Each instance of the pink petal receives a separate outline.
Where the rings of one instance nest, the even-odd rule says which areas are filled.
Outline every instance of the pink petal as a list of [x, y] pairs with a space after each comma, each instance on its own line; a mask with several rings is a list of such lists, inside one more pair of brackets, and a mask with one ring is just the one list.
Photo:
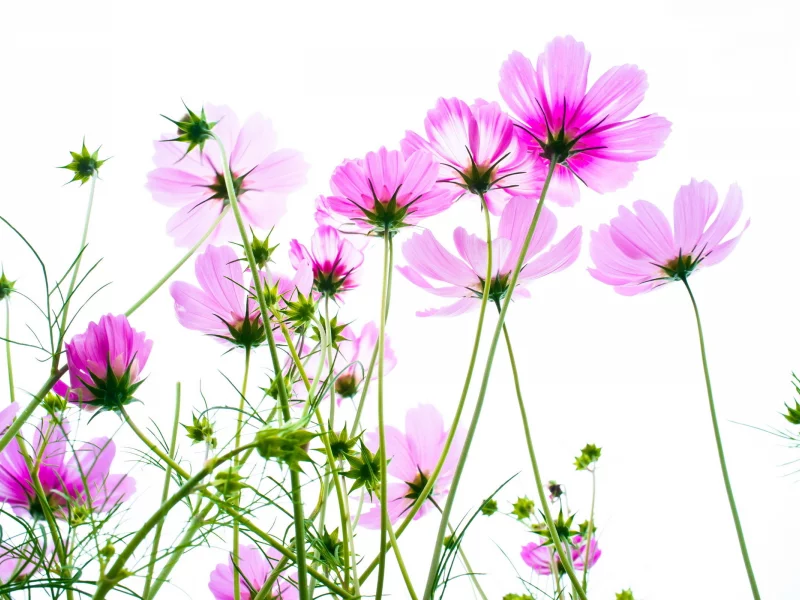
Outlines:
[[412, 268], [425, 277], [464, 287], [469, 287], [474, 284], [476, 277], [470, 268], [450, 253], [440, 244], [429, 230], [424, 230], [421, 234], [417, 233], [404, 243], [402, 250], [404, 256]]
[[604, 73], [592, 86], [583, 99], [577, 111], [576, 119], [570, 125], [585, 129], [595, 125], [603, 118], [605, 123], [615, 123], [626, 117], [636, 109], [643, 99], [648, 86], [646, 73], [633, 65], [621, 65], [613, 68]]
[[684, 253], [689, 254], [696, 247], [702, 236], [709, 219], [716, 209], [718, 199], [716, 190], [709, 181], [697, 182], [693, 178], [689, 185], [681, 186], [675, 198], [674, 211], [675, 245], [682, 249]]
[[537, 64], [536, 74], [539, 90], [544, 91], [543, 105], [552, 130], [561, 129], [564, 112], [568, 118], [576, 111], [586, 92], [590, 56], [583, 44], [569, 36], [555, 38], [547, 45], [544, 53], [540, 55]]

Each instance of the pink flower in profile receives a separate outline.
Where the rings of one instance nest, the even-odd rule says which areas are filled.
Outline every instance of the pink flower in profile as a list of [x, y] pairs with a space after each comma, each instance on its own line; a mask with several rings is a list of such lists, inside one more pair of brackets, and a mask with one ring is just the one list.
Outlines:
[[[338, 349], [334, 362], [334, 373], [337, 377], [334, 386], [338, 398], [353, 398], [358, 392], [361, 384], [366, 376], [376, 346], [378, 342], [378, 328], [374, 322], [366, 323], [358, 334], [349, 326], [342, 331], [342, 335], [345, 339], [338, 344]], [[384, 346], [384, 373], [388, 373], [396, 366], [397, 358], [391, 346], [390, 339], [386, 336]], [[376, 380], [378, 375], [377, 367], [374, 367], [371, 380]]]
[[[674, 206], [674, 233], [665, 215], [654, 205], [645, 201], [638, 201], [633, 204], [634, 211], [620, 207], [618, 216], [591, 234], [590, 254], [596, 267], [588, 270], [591, 275], [602, 282], [613, 286], [618, 293], [630, 296], [649, 291], [670, 282], [687, 278], [697, 269], [719, 263], [731, 253], [737, 244], [742, 233], [723, 241], [741, 218], [743, 207], [742, 190], [735, 184], [729, 188], [725, 201], [710, 224], [718, 204], [717, 192], [709, 182], [692, 180], [689, 184], [681, 187], [676, 196]], [[748, 220], [743, 229], [750, 225]]]
[[423, 218], [440, 213], [452, 204], [453, 196], [436, 185], [439, 166], [430, 152], [419, 150], [406, 157], [399, 151], [390, 151], [382, 148], [377, 152], [369, 152], [364, 159], [348, 160], [334, 170], [331, 180], [331, 187], [334, 194], [326, 199], [327, 209], [350, 221], [362, 230], [383, 233], [419, 223]]
[[[41, 456], [39, 479], [50, 506], [57, 518], [67, 520], [75, 520], [88, 509], [95, 513], [106, 513], [135, 493], [135, 480], [128, 475], [109, 474], [115, 454], [115, 443], [106, 437], [95, 438], [76, 449], [70, 459], [65, 462], [68, 444], [65, 436], [69, 431], [68, 423], [62, 419], [60, 424], [45, 416], [36, 432], [30, 456]], [[35, 493], [31, 476], [15, 437], [9, 443], [0, 455], [0, 501], [9, 504], [17, 514], [28, 514], [35, 518], [43, 518], [43, 508]]]
[[[542, 538], [539, 544], [532, 542], [522, 547], [521, 556], [524, 562], [540, 575], [551, 575], [553, 564], [556, 564], [560, 575], [564, 572], [561, 566], [560, 560], [552, 545], [545, 545], [546, 540]], [[586, 568], [585, 562], [587, 548], [581, 536], [575, 536], [572, 541], [574, 545], [570, 549], [573, 565], [576, 570], [582, 570]], [[596, 564], [602, 553], [597, 544], [597, 540], [593, 537], [590, 543], [590, 552], [588, 568], [590, 569]]]
[[518, 134], [521, 144], [529, 149], [535, 161], [548, 163], [551, 159], [558, 161], [547, 197], [563, 206], [573, 206], [579, 199], [578, 179], [600, 194], [623, 188], [632, 180], [638, 162], [654, 157], [662, 146], [670, 131], [671, 123], [655, 114], [624, 121], [642, 102], [647, 86], [646, 74], [634, 65], [616, 66], [605, 73], [586, 91], [590, 57], [583, 44], [569, 37], [553, 39], [539, 57], [535, 69], [529, 59], [518, 52], [513, 52], [501, 68], [499, 89], [503, 99], [520, 120]]
[[19, 405], [15, 402], [0, 411], [0, 435], [2, 435], [11, 424], [13, 422], [14, 418], [19, 410]]
[[[487, 245], [483, 240], [460, 227], [454, 231], [454, 242], [460, 257], [456, 257], [441, 245], [429, 230], [414, 234], [403, 246], [402, 251], [409, 265], [398, 269], [409, 281], [435, 295], [460, 299], [452, 305], [418, 312], [418, 316], [448, 316], [461, 314], [477, 307], [483, 292], [487, 265]], [[515, 296], [528, 297], [530, 293], [522, 287], [533, 280], [565, 269], [576, 260], [580, 252], [581, 228], [576, 227], [557, 243], [545, 250], [555, 235], [557, 224], [554, 214], [544, 206], [539, 220], [514, 292]], [[509, 291], [509, 278], [515, 267], [537, 205], [525, 197], [515, 197], [506, 206], [500, 218], [498, 237], [493, 240], [493, 277], [490, 290], [490, 301], [499, 302]], [[432, 286], [428, 279], [448, 284], [441, 287]]]
[[363, 253], [348, 240], [341, 236], [335, 228], [327, 225], [317, 227], [312, 237], [310, 251], [296, 239], [291, 241], [289, 254], [292, 265], [297, 268], [305, 261], [309, 262], [312, 266], [314, 278], [314, 289], [324, 297], [333, 298], [339, 298], [341, 293], [353, 289], [358, 286], [356, 270], [362, 265], [364, 257]]
[[483, 196], [490, 211], [499, 215], [509, 198], [509, 192], [540, 193], [542, 180], [542, 170], [533, 170], [535, 165], [527, 161], [527, 152], [518, 142], [513, 122], [507, 114], [502, 111], [497, 103], [478, 100], [471, 106], [456, 98], [446, 99], [440, 98], [433, 109], [428, 112], [424, 123], [427, 139], [409, 130], [401, 143], [401, 148], [407, 157], [417, 150], [430, 151], [439, 163], [439, 185], [456, 200], [466, 193]]
[[145, 338], [145, 333], [134, 330], [124, 315], [114, 316], [110, 314], [102, 316], [97, 323], [90, 323], [85, 333], [76, 335], [65, 345], [70, 377], [70, 389], [78, 398], [69, 395], [69, 400], [77, 403], [81, 408], [90, 409], [114, 410], [134, 400], [133, 395], [142, 382], [140, 375], [147, 362], [153, 342]]
[[[247, 546], [241, 545], [239, 549], [238, 566], [234, 567], [232, 555], [230, 555], [227, 563], [217, 565], [210, 575], [209, 588], [216, 600], [234, 600], [234, 577], [238, 572], [240, 583], [240, 600], [251, 600], [261, 588], [282, 556], [275, 549], [269, 548], [265, 554], [259, 549], [254, 546]], [[282, 574], [268, 595], [269, 600], [297, 600], [299, 596], [295, 582], [297, 574], [292, 574], [288, 579]]]
[[[308, 166], [298, 151], [276, 148], [276, 137], [270, 121], [255, 113], [241, 127], [236, 116], [227, 106], [206, 105], [205, 110], [209, 122], [217, 122], [212, 131], [222, 140], [227, 151], [235, 189], [242, 215], [247, 224], [264, 229], [274, 226], [286, 211], [287, 196], [305, 183]], [[173, 136], [167, 135], [156, 142], [154, 160], [156, 168], [148, 174], [147, 186], [156, 201], [165, 205], [179, 208], [167, 224], [167, 230], [179, 246], [191, 247], [210, 229], [214, 221], [229, 202], [219, 148], [215, 142], [206, 143], [202, 149], [186, 154], [186, 144], [168, 140]], [[229, 212], [210, 237], [209, 242], [240, 238], [233, 215]]]
[[[419, 496], [436, 466], [443, 451], [448, 432], [444, 428], [442, 416], [433, 405], [421, 405], [408, 411], [406, 415], [406, 433], [401, 432], [392, 426], [385, 427], [388, 474], [400, 481], [387, 484], [389, 519], [393, 523], [402, 518]], [[463, 444], [463, 432], [458, 430], [454, 438], [449, 452], [427, 502], [422, 504], [414, 519], [419, 519], [428, 512], [434, 503], [439, 504], [446, 496]], [[362, 516], [359, 523], [367, 528], [375, 529], [380, 527], [381, 505], [377, 504]], [[365, 439], [371, 451], [377, 451], [379, 445], [378, 432], [370, 432]]]

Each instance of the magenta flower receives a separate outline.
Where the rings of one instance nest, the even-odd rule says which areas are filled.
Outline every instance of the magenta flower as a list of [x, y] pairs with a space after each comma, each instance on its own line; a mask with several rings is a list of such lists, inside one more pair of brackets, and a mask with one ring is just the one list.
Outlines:
[[[406, 434], [390, 426], [385, 427], [388, 474], [399, 480], [387, 485], [388, 509], [390, 521], [394, 523], [403, 517], [419, 496], [433, 471], [443, 451], [448, 432], [444, 428], [442, 416], [433, 405], [421, 405], [408, 411], [406, 415]], [[439, 504], [446, 496], [463, 444], [463, 432], [458, 430], [454, 438], [449, 452], [427, 502], [422, 504], [414, 519], [418, 519], [428, 512], [434, 503]], [[367, 528], [375, 529], [380, 527], [381, 513], [378, 503], [362, 516], [359, 523]], [[378, 432], [370, 432], [365, 439], [370, 450], [377, 450], [379, 443]]]
[[[258, 114], [252, 115], [241, 127], [236, 116], [228, 107], [208, 105], [204, 108], [209, 122], [218, 121], [213, 131], [222, 141], [227, 151], [236, 194], [243, 217], [247, 224], [264, 229], [274, 226], [286, 211], [287, 196], [305, 183], [308, 167], [300, 153], [294, 150], [276, 148], [276, 137], [270, 121]], [[208, 143], [200, 150], [185, 155], [187, 145], [173, 141], [165, 141], [173, 136], [166, 135], [156, 142], [154, 160], [156, 168], [148, 174], [148, 188], [157, 202], [179, 209], [167, 223], [167, 231], [179, 246], [192, 246], [206, 233], [229, 201], [224, 179], [220, 152], [216, 143]], [[209, 242], [240, 238], [233, 215], [229, 213], [209, 238]]]
[[[66, 463], [67, 445], [66, 435], [70, 428], [63, 418], [60, 425], [46, 416], [36, 432], [31, 457], [41, 456], [39, 479], [51, 509], [57, 518], [77, 522], [89, 512], [106, 513], [135, 493], [135, 480], [129, 476], [110, 474], [110, 468], [115, 455], [115, 444], [107, 437], [94, 438], [77, 449]], [[43, 508], [35, 494], [31, 476], [15, 437], [9, 443], [0, 455], [0, 501], [9, 504], [17, 514], [27, 514], [37, 519], [43, 518]]]
[[671, 125], [665, 118], [651, 115], [624, 121], [642, 101], [647, 87], [646, 74], [634, 65], [614, 67], [601, 76], [587, 92], [587, 81], [590, 57], [583, 44], [569, 37], [553, 39], [539, 57], [535, 70], [530, 60], [518, 52], [512, 53], [501, 68], [499, 89], [504, 100], [520, 120], [518, 134], [521, 144], [529, 149], [537, 162], [558, 161], [547, 197], [563, 206], [572, 206], [580, 199], [576, 178], [598, 193], [610, 192], [624, 187], [632, 180], [638, 162], [656, 156], [669, 133]]
[[14, 418], [19, 410], [19, 405], [15, 402], [0, 411], [0, 435], [2, 435], [11, 424], [13, 422]]
[[404, 157], [402, 153], [381, 148], [378, 152], [369, 152], [364, 159], [348, 160], [334, 170], [330, 183], [334, 194], [326, 199], [327, 210], [337, 214], [364, 230], [381, 234], [385, 231], [395, 231], [402, 227], [419, 223], [423, 218], [437, 214], [449, 207], [453, 201], [452, 195], [436, 185], [439, 166], [431, 154], [421, 150]]
[[[358, 334], [349, 326], [342, 331], [342, 335], [345, 339], [338, 344], [338, 349], [334, 362], [334, 373], [337, 377], [334, 386], [338, 398], [353, 398], [358, 392], [361, 384], [369, 368], [373, 353], [378, 342], [378, 328], [374, 322], [366, 323]], [[384, 343], [384, 373], [389, 373], [396, 365], [397, 359], [391, 345], [388, 335]], [[378, 375], [377, 367], [373, 369], [372, 380], [376, 380]]]
[[[557, 565], [559, 575], [563, 573], [560, 560], [552, 545], [546, 545], [543, 537], [539, 543], [532, 542], [522, 547], [521, 556], [524, 562], [540, 575], [551, 575], [553, 564]], [[575, 536], [572, 541], [574, 545], [569, 548], [573, 565], [576, 570], [585, 570], [586, 548], [581, 536]], [[593, 537], [590, 543], [590, 552], [588, 568], [590, 569], [596, 564], [602, 553], [597, 544], [597, 540]]]
[[314, 289], [324, 297], [339, 298], [341, 293], [354, 288], [358, 286], [356, 270], [362, 265], [364, 257], [363, 253], [348, 240], [341, 236], [335, 228], [327, 225], [322, 225], [317, 228], [312, 237], [310, 251], [296, 239], [291, 241], [289, 254], [292, 265], [297, 269], [305, 260], [312, 265], [314, 278]]
[[[435, 295], [460, 299], [452, 305], [418, 312], [418, 316], [448, 316], [461, 314], [478, 306], [476, 300], [482, 297], [487, 265], [487, 243], [459, 226], [454, 233], [454, 241], [460, 257], [456, 257], [443, 247], [428, 230], [413, 235], [403, 246], [402, 251], [409, 265], [396, 267], [409, 281]], [[554, 214], [544, 206], [526, 256], [526, 260], [518, 279], [518, 287], [513, 294], [527, 298], [530, 294], [522, 287], [533, 280], [567, 268], [576, 260], [580, 252], [581, 228], [576, 227], [557, 243], [545, 250], [555, 235], [557, 224]], [[500, 218], [498, 237], [493, 240], [493, 266], [494, 274], [490, 289], [490, 300], [497, 303], [508, 294], [509, 279], [518, 259], [537, 204], [526, 198], [516, 196], [506, 206]], [[441, 287], [434, 287], [428, 279], [448, 284]]]
[[456, 98], [447, 99], [439, 98], [434, 109], [429, 111], [424, 123], [427, 139], [408, 130], [405, 139], [400, 142], [404, 155], [409, 156], [418, 150], [429, 151], [440, 164], [438, 179], [440, 187], [456, 200], [466, 193], [483, 196], [491, 213], [499, 215], [509, 198], [509, 191], [528, 194], [541, 192], [542, 170], [533, 171], [534, 165], [527, 160], [527, 152], [519, 144], [512, 120], [500, 109], [499, 104], [478, 100], [471, 106]]
[[[257, 594], [281, 557], [277, 551], [271, 548], [265, 554], [254, 546], [239, 546], [238, 568], [234, 568], [232, 554], [226, 564], [218, 564], [210, 575], [209, 588], [216, 600], [234, 600], [234, 574], [238, 572], [240, 583], [240, 600], [249, 600]], [[300, 597], [295, 586], [296, 574], [292, 574], [288, 580], [281, 575], [268, 596], [272, 600], [296, 600]]]
[[[134, 400], [133, 395], [143, 381], [140, 377], [141, 370], [145, 367], [153, 342], [145, 338], [145, 333], [134, 330], [124, 315], [114, 316], [110, 314], [102, 316], [98, 323], [90, 323], [85, 333], [74, 336], [65, 346], [70, 377], [70, 390], [77, 395], [77, 405], [89, 410], [114, 410]], [[69, 393], [69, 400], [75, 402], [74, 397]]]
[[[709, 223], [718, 206], [717, 192], [709, 182], [692, 180], [689, 185], [682, 186], [676, 195], [674, 207], [674, 234], [665, 215], [654, 205], [643, 200], [633, 203], [634, 212], [621, 206], [618, 216], [591, 234], [590, 253], [596, 267], [588, 271], [598, 280], [610, 285], [620, 294], [633, 295], [646, 292], [672, 281], [685, 279], [697, 269], [719, 263], [731, 253], [737, 244], [741, 234], [723, 241], [741, 218], [743, 206], [741, 190], [737, 184], [731, 186], [724, 202], [713, 221]], [[742, 231], [750, 225], [748, 220]]]

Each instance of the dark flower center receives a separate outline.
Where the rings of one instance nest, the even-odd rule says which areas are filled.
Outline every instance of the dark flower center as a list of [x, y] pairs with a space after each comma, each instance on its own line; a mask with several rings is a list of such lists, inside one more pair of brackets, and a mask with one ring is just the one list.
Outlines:
[[[223, 200], [223, 205], [227, 205], [230, 201], [223, 173], [215, 172], [215, 181], [206, 187], [214, 193], [207, 200]], [[240, 176], [233, 172], [231, 172], [234, 191], [238, 199], [244, 191], [248, 189], [244, 187], [246, 174]]]
[[[409, 492], [403, 497], [416, 501], [421, 495], [428, 482], [428, 477], [418, 466], [418, 475], [410, 482], [405, 482], [409, 488]], [[432, 499], [433, 495], [433, 489], [432, 487], [425, 500]]]
[[[494, 303], [497, 303], [504, 299], [509, 289], [509, 273], [505, 274], [502, 274], [493, 278], [490, 284], [488, 299]], [[485, 278], [479, 278], [480, 286], [476, 289], [472, 290], [475, 295], [478, 299], [482, 299], [485, 282]]]
[[343, 374], [335, 382], [334, 386], [336, 394], [344, 398], [353, 398], [358, 392], [359, 383], [354, 374]]
[[697, 267], [703, 259], [702, 251], [699, 256], [685, 255], [682, 254], [663, 265], [658, 265], [667, 276], [667, 278], [674, 280], [685, 280]]

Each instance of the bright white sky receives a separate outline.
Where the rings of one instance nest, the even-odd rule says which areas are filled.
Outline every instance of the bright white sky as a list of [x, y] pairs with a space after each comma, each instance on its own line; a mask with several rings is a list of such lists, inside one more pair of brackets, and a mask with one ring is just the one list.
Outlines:
[[[154, 140], [167, 128], [159, 113], [180, 116], [180, 101], [227, 103], [243, 118], [257, 110], [272, 118], [282, 145], [301, 149], [312, 166], [308, 186], [291, 198], [289, 213], [276, 233], [284, 252], [291, 237], [307, 239], [313, 227], [313, 197], [328, 190], [328, 177], [339, 162], [385, 145], [395, 147], [406, 129], [419, 127], [438, 96], [496, 99], [499, 66], [512, 49], [535, 58], [552, 37], [569, 33], [584, 42], [593, 55], [590, 81], [610, 67], [630, 61], [647, 70], [651, 87], [638, 114], [657, 112], [673, 121], [673, 131], [659, 157], [643, 164], [629, 188], [605, 198], [584, 190], [577, 208], [557, 210], [562, 232], [579, 223], [588, 232], [640, 197], [653, 201], [671, 215], [674, 192], [692, 177], [710, 179], [722, 193], [736, 180], [742, 187], [751, 227], [730, 259], [692, 280], [704, 319], [712, 374], [732, 477], [763, 598], [797, 598], [800, 485], [787, 462], [800, 457], [773, 437], [739, 424], [782, 428], [781, 407], [791, 397], [790, 372], [800, 367], [796, 285], [800, 207], [796, 191], [800, 47], [790, 3], [778, 0], [756, 2], [534, 2], [340, 3], [139, 2], [126, 6], [116, 3], [14, 3], [6, 9], [0, 47], [3, 189], [0, 212], [30, 237], [54, 272], [66, 266], [77, 248], [88, 187], [62, 186], [68, 173], [55, 169], [82, 140], [111, 156], [98, 187], [87, 257], [104, 259], [91, 285], [114, 281], [77, 320], [76, 331], [104, 312], [122, 312], [181, 255], [163, 231], [171, 211], [153, 202], [144, 187]], [[715, 453], [691, 306], [681, 285], [633, 299], [618, 296], [587, 274], [587, 248], [571, 270], [535, 284], [533, 300], [516, 302], [509, 315], [544, 476], [565, 482], [581, 521], [588, 513], [590, 477], [573, 471], [572, 459], [587, 441], [602, 446], [596, 520], [603, 557], [592, 574], [591, 596], [602, 599], [630, 586], [638, 599], [749, 598]], [[422, 401], [435, 403], [449, 420], [457, 401], [476, 316], [420, 321], [413, 313], [438, 301], [397, 277], [389, 332], [400, 361], [390, 380], [388, 420], [401, 425], [406, 409]], [[235, 397], [217, 369], [239, 380], [243, 357], [234, 353], [220, 359], [220, 346], [178, 326], [166, 288], [136, 313], [133, 323], [156, 340], [136, 416], [169, 427], [174, 381], [183, 381], [185, 418], [200, 403], [199, 388], [219, 403]], [[534, 494], [504, 352], [500, 351], [485, 414], [454, 514], [463, 516], [512, 473], [523, 472], [502, 497], [501, 507], [520, 493]], [[533, 538], [504, 516], [480, 520], [467, 538], [466, 548], [492, 599], [519, 589], [498, 544], [525, 575], [518, 549]], [[227, 556], [222, 542], [196, 553], [180, 566], [164, 598], [208, 598], [207, 573]], [[39, 272], [6, 229], [0, 233], [0, 259], [9, 276], [30, 295], [41, 293]], [[415, 579], [422, 587], [435, 526], [431, 515], [400, 540]], [[464, 204], [426, 223], [444, 240], [458, 223], [480, 233], [481, 221], [474, 204]], [[378, 312], [377, 285], [351, 295], [342, 318], [374, 319]], [[37, 390], [47, 370], [24, 351], [16, 351], [16, 376], [21, 390]], [[145, 519], [160, 492], [161, 478], [141, 476], [130, 523]], [[381, 256], [374, 249], [367, 257], [365, 282], [378, 283]], [[35, 314], [14, 305], [14, 333], [20, 337]], [[99, 432], [116, 429], [117, 418], [105, 414], [90, 426]], [[389, 589], [405, 597], [398, 571], [391, 569]], [[254, 383], [266, 385], [265, 373], [257, 368]], [[467, 588], [453, 587], [453, 597], [468, 597]], [[375, 409], [369, 408], [365, 423], [375, 425]], [[194, 281], [189, 265], [179, 276]], [[120, 445], [135, 444], [123, 434]]]

